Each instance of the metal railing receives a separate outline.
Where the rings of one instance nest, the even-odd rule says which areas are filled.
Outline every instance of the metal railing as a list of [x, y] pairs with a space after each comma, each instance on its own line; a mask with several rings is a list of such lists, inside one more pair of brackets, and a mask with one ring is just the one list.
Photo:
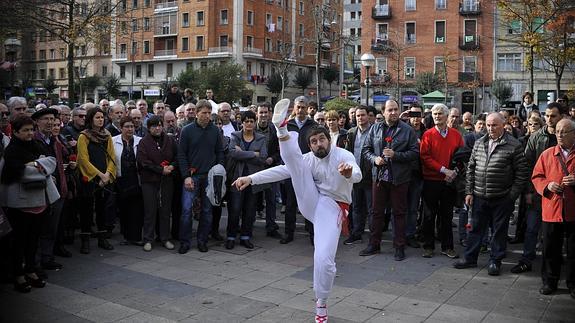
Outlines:
[[176, 55], [176, 49], [165, 49], [163, 50], [155, 50], [154, 52], [154, 56], [171, 56]]
[[155, 6], [155, 10], [158, 10], [172, 8], [177, 8], [178, 6], [178, 5], [177, 1], [167, 1], [169, 2], [165, 2], [157, 3]]

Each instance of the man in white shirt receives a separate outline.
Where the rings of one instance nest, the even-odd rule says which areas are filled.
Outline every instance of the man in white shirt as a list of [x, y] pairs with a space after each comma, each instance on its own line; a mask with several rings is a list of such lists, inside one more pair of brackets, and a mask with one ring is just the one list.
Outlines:
[[222, 121], [222, 129], [224, 136], [230, 138], [232, 133], [233, 132], [238, 130], [238, 128], [235, 122], [231, 120], [231, 108], [230, 104], [226, 102], [223, 102], [218, 105], [218, 114], [220, 117]]
[[278, 166], [244, 177], [239, 178], [232, 184], [241, 190], [252, 184], [256, 185], [280, 181], [291, 177], [299, 208], [303, 216], [314, 224], [315, 249], [314, 254], [314, 289], [317, 300], [315, 322], [327, 322], [326, 302], [332, 288], [336, 272], [335, 259], [339, 237], [342, 227], [346, 229], [347, 211], [350, 203], [353, 184], [359, 182], [362, 178], [361, 171], [355, 160], [353, 154], [343, 149], [331, 146], [329, 133], [326, 128], [319, 126], [313, 126], [307, 133], [307, 141], [311, 151], [303, 156], [298, 144], [298, 132], [287, 132], [287, 120], [289, 104], [289, 100], [284, 99], [277, 103], [272, 121], [277, 129], [280, 146], [280, 153], [285, 165]]

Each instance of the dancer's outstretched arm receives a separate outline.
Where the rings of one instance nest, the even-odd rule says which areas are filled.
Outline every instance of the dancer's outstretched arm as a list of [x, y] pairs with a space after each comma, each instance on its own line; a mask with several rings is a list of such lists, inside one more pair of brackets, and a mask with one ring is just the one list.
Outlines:
[[236, 187], [238, 190], [242, 190], [251, 184], [252, 185], [257, 185], [276, 182], [290, 178], [290, 173], [285, 165], [280, 165], [243, 177], [239, 177], [232, 185]]

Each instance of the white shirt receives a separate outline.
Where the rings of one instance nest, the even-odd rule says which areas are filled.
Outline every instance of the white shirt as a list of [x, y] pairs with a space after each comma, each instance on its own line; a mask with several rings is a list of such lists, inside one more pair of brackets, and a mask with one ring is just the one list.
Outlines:
[[231, 122], [230, 122], [226, 125], [222, 125], [223, 135], [229, 138], [231, 138], [231, 134], [235, 131], [236, 131], [233, 126]]
[[[304, 161], [309, 167], [312, 173], [313, 179], [320, 194], [327, 196], [337, 201], [344, 202], [350, 204], [352, 201], [352, 192], [353, 184], [361, 181], [362, 177], [361, 171], [355, 160], [354, 156], [347, 150], [337, 147], [332, 147], [327, 157], [321, 159], [312, 154], [314, 152], [309, 152], [303, 155]], [[256, 185], [275, 182], [290, 178], [290, 173], [285, 165], [281, 165], [258, 172], [249, 176], [252, 180], [252, 184]], [[340, 174], [337, 169], [342, 162], [349, 164], [353, 167], [351, 178], [346, 178]]]

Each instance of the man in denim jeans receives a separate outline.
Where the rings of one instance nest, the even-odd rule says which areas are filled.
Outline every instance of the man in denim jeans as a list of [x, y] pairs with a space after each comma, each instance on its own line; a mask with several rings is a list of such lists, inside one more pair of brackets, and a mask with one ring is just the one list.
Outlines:
[[206, 100], [199, 100], [197, 104], [197, 113], [195, 121], [182, 129], [178, 151], [178, 160], [182, 176], [184, 180], [182, 199], [182, 212], [180, 222], [180, 244], [179, 253], [184, 254], [188, 252], [191, 243], [192, 225], [192, 208], [194, 199], [199, 195], [202, 207], [197, 231], [198, 251], [203, 252], [208, 252], [207, 241], [211, 229], [212, 213], [212, 206], [206, 195], [207, 175], [210, 169], [216, 164], [224, 164], [224, 150], [222, 138], [219, 129], [211, 121], [211, 104]]

